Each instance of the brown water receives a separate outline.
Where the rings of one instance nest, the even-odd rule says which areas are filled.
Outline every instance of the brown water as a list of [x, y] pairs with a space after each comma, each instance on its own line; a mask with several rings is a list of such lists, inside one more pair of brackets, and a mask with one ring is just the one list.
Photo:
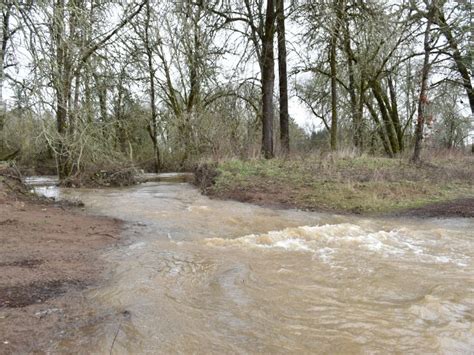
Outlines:
[[59, 197], [77, 197], [84, 201], [89, 211], [127, 220], [126, 245], [109, 251], [103, 256], [111, 263], [113, 270], [106, 285], [88, 292], [89, 314], [96, 314], [96, 322], [79, 326], [72, 339], [54, 345], [50, 351], [118, 354], [163, 353], [473, 353], [474, 347], [474, 247], [474, 221], [470, 219], [432, 220], [370, 219], [270, 209], [234, 202], [209, 200], [187, 183], [146, 183], [132, 188], [102, 190], [42, 188]]

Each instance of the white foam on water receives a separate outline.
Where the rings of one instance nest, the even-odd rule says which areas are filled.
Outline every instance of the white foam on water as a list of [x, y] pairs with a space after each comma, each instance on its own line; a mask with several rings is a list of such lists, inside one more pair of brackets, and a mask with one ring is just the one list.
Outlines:
[[335, 252], [330, 246], [339, 247], [349, 244], [353, 244], [356, 246], [362, 246], [369, 250], [378, 251], [384, 249], [394, 249], [383, 241], [389, 239], [395, 232], [386, 232], [382, 231], [374, 233], [369, 232], [356, 225], [348, 224], [336, 224], [338, 225], [305, 226], [294, 228], [289, 228], [279, 231], [272, 231], [262, 234], [254, 234], [248, 235], [234, 239], [216, 238], [205, 239], [207, 244], [215, 246], [244, 246], [268, 249], [269, 248], [280, 248], [292, 251], [307, 251], [314, 252], [319, 250]]
[[315, 251], [306, 245], [304, 240], [300, 239], [287, 239], [285, 240], [280, 240], [273, 244], [274, 247], [281, 248], [288, 250], [301, 251]]
[[146, 244], [145, 242], [139, 241], [141, 242], [134, 243], [129, 246], [129, 249], [133, 250], [142, 249]]
[[189, 206], [185, 209], [188, 211], [192, 212], [197, 210], [198, 211], [205, 211], [209, 210], [209, 207], [204, 205], [200, 206]]
[[205, 240], [205, 244], [216, 247], [235, 247], [252, 248], [264, 250], [277, 249], [292, 252], [309, 252], [314, 253], [313, 259], [318, 259], [324, 262], [329, 262], [336, 257], [337, 252], [341, 250], [350, 250], [380, 254], [385, 257], [397, 258], [408, 257], [419, 262], [438, 263], [442, 264], [451, 263], [463, 268], [469, 264], [466, 260], [460, 260], [458, 254], [455, 258], [447, 255], [437, 255], [430, 250], [429, 245], [424, 239], [414, 237], [413, 233], [405, 229], [386, 231], [382, 230], [378, 231], [368, 230], [354, 224], [343, 223], [339, 224], [314, 226], [305, 226], [284, 229], [279, 231], [271, 231], [267, 233], [246, 235], [235, 239], [211, 238]]
[[449, 257], [445, 256], [435, 256], [434, 259], [439, 263], [447, 263], [451, 262], [451, 259]]
[[327, 247], [323, 247], [323, 248], [318, 249], [314, 255], [313, 256], [313, 260], [317, 258], [324, 262], [328, 263], [329, 262], [333, 259], [333, 255], [335, 252], [335, 250], [331, 248]]

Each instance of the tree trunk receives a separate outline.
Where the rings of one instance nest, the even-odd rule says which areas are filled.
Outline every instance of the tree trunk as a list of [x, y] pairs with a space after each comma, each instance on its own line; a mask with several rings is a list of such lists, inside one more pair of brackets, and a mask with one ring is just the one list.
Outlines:
[[384, 125], [387, 137], [390, 143], [392, 153], [395, 154], [399, 153], [400, 150], [399, 141], [396, 128], [393, 119], [392, 109], [390, 105], [390, 101], [380, 85], [378, 78], [370, 82], [371, 87], [375, 98], [378, 104]]
[[343, 10], [344, 25], [343, 29], [344, 33], [344, 48], [347, 58], [348, 74], [349, 84], [348, 89], [350, 97], [350, 104], [352, 120], [352, 126], [354, 131], [353, 138], [354, 145], [360, 152], [363, 148], [362, 127], [363, 102], [364, 86], [364, 82], [362, 78], [360, 80], [360, 100], [357, 102], [355, 74], [354, 65], [356, 62], [351, 46], [351, 39], [347, 17], [345, 9], [341, 9]]
[[399, 116], [398, 112], [397, 95], [393, 81], [389, 75], [388, 79], [388, 83], [390, 96], [390, 114], [394, 127], [397, 137], [399, 149], [400, 153], [404, 150], [403, 133], [402, 127]]
[[360, 124], [358, 114], [356, 93], [355, 90], [355, 85], [354, 72], [352, 60], [349, 57], [348, 62], [349, 89], [350, 101], [350, 106], [352, 118], [352, 126], [354, 131], [353, 136], [354, 145], [357, 149], [361, 149], [361, 143], [360, 145], [361, 140], [360, 133]]
[[6, 107], [3, 97], [4, 70], [5, 58], [7, 43], [10, 37], [9, 28], [10, 11], [11, 11], [12, 4], [3, 4], [2, 13], [0, 14], [2, 17], [2, 22], [1, 27], [2, 31], [2, 35], [1, 37], [2, 41], [0, 49], [0, 133], [3, 129], [5, 119]]
[[53, 21], [54, 40], [56, 47], [56, 56], [57, 74], [54, 81], [56, 92], [56, 121], [59, 138], [57, 145], [57, 169], [60, 180], [67, 178], [71, 173], [70, 153], [66, 143], [67, 135], [68, 101], [71, 95], [70, 65], [68, 60], [66, 44], [64, 37], [65, 35], [64, 23], [65, 7], [65, 0], [57, 0], [54, 8]]
[[102, 123], [106, 123], [108, 121], [107, 116], [107, 87], [105, 83], [106, 82], [101, 81], [101, 79], [97, 73], [94, 73], [94, 78], [96, 83], [98, 99], [99, 99], [99, 105], [100, 119]]
[[339, 35], [339, 30], [341, 22], [342, 13], [340, 7], [343, 6], [343, 1], [339, 0], [334, 0], [335, 10], [337, 14], [336, 19], [331, 36], [330, 45], [330, 71], [331, 93], [331, 123], [330, 142], [331, 150], [333, 151], [337, 150], [337, 139], [338, 121], [337, 98], [337, 63], [336, 59], [337, 51], [337, 42]]
[[284, 0], [277, 0], [277, 24], [278, 46], [278, 56], [279, 78], [279, 97], [280, 105], [279, 109], [280, 121], [280, 139], [282, 154], [287, 155], [290, 150], [289, 125], [288, 100], [288, 88], [287, 65], [286, 37], [285, 28]]
[[149, 31], [151, 11], [150, 6], [150, 1], [147, 1], [146, 6], [145, 36], [145, 46], [147, 58], [148, 71], [149, 75], [150, 85], [150, 94], [151, 116], [151, 121], [149, 127], [149, 132], [153, 143], [154, 157], [154, 168], [156, 174], [161, 170], [161, 162], [160, 151], [158, 141], [158, 127], [156, 105], [155, 77], [155, 71], [153, 67], [153, 55], [151, 47], [149, 40]]
[[365, 82], [363, 75], [361, 75], [359, 86], [359, 94], [357, 106], [356, 121], [356, 130], [355, 134], [356, 140], [355, 145], [361, 152], [364, 148], [364, 123], [363, 119], [364, 107], [364, 99], [366, 87]]
[[429, 63], [430, 51], [430, 37], [431, 21], [431, 17], [428, 17], [425, 31], [424, 36], [424, 58], [422, 70], [422, 77], [421, 86], [418, 104], [418, 114], [417, 123], [415, 131], [415, 141], [414, 150], [412, 158], [412, 162], [416, 163], [420, 163], [421, 148], [421, 144], [423, 139], [424, 121], [425, 123], [424, 117], [425, 109], [427, 101], [427, 93], [428, 79], [430, 67]]
[[273, 43], [274, 33], [275, 11], [274, 0], [267, 0], [266, 16], [265, 21], [265, 29], [262, 46], [263, 51], [262, 52], [262, 153], [266, 159], [270, 159], [274, 157], [273, 144], [273, 101], [274, 81], [275, 77], [274, 70], [274, 48]]
[[370, 102], [366, 101], [362, 98], [366, 105], [370, 114], [374, 121], [375, 122], [377, 134], [378, 134], [383, 146], [385, 151], [388, 156], [392, 158], [393, 157], [393, 153], [392, 148], [390, 142], [380, 121], [374, 108]]
[[93, 105], [91, 87], [90, 81], [91, 77], [90, 73], [86, 73], [84, 83], [84, 98], [86, 109], [86, 121], [84, 121], [88, 124], [92, 124], [93, 120], [94, 122]]

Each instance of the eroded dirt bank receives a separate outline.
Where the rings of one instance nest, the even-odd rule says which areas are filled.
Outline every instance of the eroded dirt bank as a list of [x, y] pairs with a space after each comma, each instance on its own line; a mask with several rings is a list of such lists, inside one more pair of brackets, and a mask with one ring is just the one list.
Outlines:
[[472, 177], [474, 173], [472, 157], [465, 157], [459, 162], [436, 161], [437, 165], [429, 164], [414, 166], [401, 160], [361, 157], [362, 158], [326, 160], [317, 158], [304, 160], [253, 160], [245, 161], [233, 160], [210, 164], [202, 164], [196, 168], [195, 183], [205, 195], [213, 198], [251, 203], [267, 207], [285, 208], [319, 212], [327, 212], [347, 215], [384, 216], [428, 218], [474, 217], [474, 189]]
[[80, 305], [84, 300], [81, 292], [103, 280], [106, 266], [98, 256], [101, 251], [118, 243], [122, 223], [118, 220], [86, 215], [79, 210], [68, 207], [54, 205], [25, 195], [20, 184], [12, 178], [8, 178], [0, 174], [0, 354], [35, 352], [43, 353], [52, 341], [68, 333], [68, 330], [83, 322], [93, 322], [92, 315], [85, 314]]
[[429, 204], [425, 206], [407, 210], [394, 214], [397, 216], [402, 216], [428, 218], [474, 218], [474, 198], [460, 198], [454, 200], [436, 203]]
[[233, 200], [241, 202], [250, 203], [269, 208], [299, 209], [317, 212], [331, 212], [343, 215], [362, 215], [371, 216], [376, 215], [388, 217], [445, 218], [474, 218], [474, 198], [462, 198], [436, 203], [429, 203], [424, 206], [380, 213], [361, 212], [360, 210], [331, 209], [324, 206], [320, 206], [295, 204], [288, 195], [287, 191], [277, 190], [268, 192], [268, 191], [261, 192], [241, 190], [237, 190], [227, 191], [224, 193], [212, 191], [204, 192], [210, 197], [225, 200]]

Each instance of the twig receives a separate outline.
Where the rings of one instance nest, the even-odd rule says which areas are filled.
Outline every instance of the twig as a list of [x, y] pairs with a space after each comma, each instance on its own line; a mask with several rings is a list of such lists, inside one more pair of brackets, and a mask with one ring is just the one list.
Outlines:
[[122, 322], [122, 320], [121, 320], [118, 327], [114, 337], [113, 341], [111, 345], [110, 351], [110, 355], [112, 354], [112, 351], [116, 340], [119, 332], [121, 328]]
[[98, 232], [91, 232], [93, 233], [88, 233], [87, 236], [95, 235], [99, 235], [108, 237], [118, 240], [119, 238], [112, 235], [113, 234]]

